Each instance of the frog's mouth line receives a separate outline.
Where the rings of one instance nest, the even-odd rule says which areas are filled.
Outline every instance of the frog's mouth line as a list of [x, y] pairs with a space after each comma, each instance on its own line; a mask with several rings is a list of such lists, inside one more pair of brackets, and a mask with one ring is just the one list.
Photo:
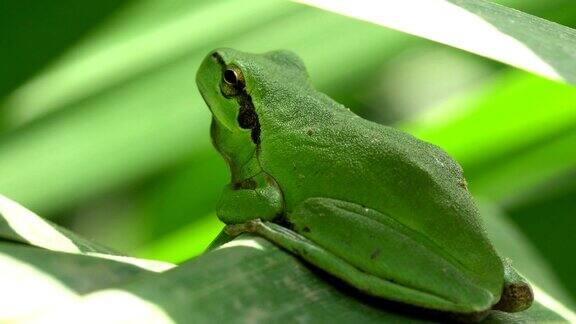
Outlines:
[[[234, 97], [239, 105], [239, 111], [237, 121], [240, 127], [244, 129], [251, 129], [251, 139], [256, 145], [260, 144], [260, 133], [261, 133], [259, 120], [254, 107], [251, 96], [247, 92], [245, 86], [239, 94], [234, 96]], [[219, 53], [215, 52], [211, 55], [220, 66], [223, 74], [226, 69], [227, 65], [222, 56]]]

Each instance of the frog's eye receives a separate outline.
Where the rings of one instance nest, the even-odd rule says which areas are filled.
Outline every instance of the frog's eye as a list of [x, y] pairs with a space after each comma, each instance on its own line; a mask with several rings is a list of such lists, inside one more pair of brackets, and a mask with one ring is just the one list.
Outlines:
[[230, 97], [235, 96], [241, 93], [244, 87], [244, 81], [242, 73], [237, 67], [233, 66], [228, 66], [223, 72], [222, 77], [221, 90], [225, 97]]
[[238, 75], [236, 71], [232, 69], [227, 69], [224, 71], [223, 78], [224, 82], [228, 83], [230, 85], [235, 86], [238, 82]]

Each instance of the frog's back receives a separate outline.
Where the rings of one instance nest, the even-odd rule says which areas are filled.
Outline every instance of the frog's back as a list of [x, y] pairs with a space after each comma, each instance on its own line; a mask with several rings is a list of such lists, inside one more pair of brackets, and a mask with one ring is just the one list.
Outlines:
[[323, 197], [351, 202], [379, 211], [431, 240], [437, 248], [472, 277], [488, 287], [495, 297], [499, 295], [502, 282], [502, 265], [480, 226], [478, 211], [467, 189], [460, 166], [439, 148], [398, 130], [371, 122], [361, 118], [328, 97], [311, 89], [307, 92], [301, 90], [297, 93], [288, 94], [294, 100], [282, 101], [283, 94], [277, 93], [262, 97], [260, 104], [262, 112], [261, 146], [259, 159], [262, 166], [279, 184], [283, 191], [287, 214], [308, 198]]

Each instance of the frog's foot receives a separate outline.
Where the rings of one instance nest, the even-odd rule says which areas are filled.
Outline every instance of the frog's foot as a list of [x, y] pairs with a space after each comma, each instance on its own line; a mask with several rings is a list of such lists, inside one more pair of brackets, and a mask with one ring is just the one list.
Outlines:
[[230, 236], [235, 237], [243, 233], [256, 233], [259, 226], [262, 226], [262, 221], [259, 219], [254, 219], [244, 223], [238, 224], [234, 224], [226, 225], [224, 231]]
[[501, 297], [500, 301], [497, 304], [493, 306], [493, 309], [502, 311], [507, 312], [517, 312], [525, 310], [531, 306], [534, 298], [532, 289], [528, 283], [505, 283]]
[[492, 307], [493, 309], [508, 312], [517, 312], [522, 311], [528, 308], [532, 305], [534, 298], [533, 292], [531, 287], [527, 280], [520, 275], [512, 266], [510, 260], [504, 258], [503, 262], [504, 266], [504, 285], [500, 301]]

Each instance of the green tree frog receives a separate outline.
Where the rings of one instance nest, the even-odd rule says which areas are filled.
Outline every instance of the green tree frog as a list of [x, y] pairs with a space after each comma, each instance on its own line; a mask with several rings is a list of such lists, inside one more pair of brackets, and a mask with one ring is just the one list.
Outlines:
[[311, 86], [303, 61], [290, 51], [274, 51], [262, 54], [252, 54], [225, 48], [213, 51], [204, 59], [197, 73], [198, 87], [212, 114], [211, 135], [214, 146], [227, 162], [231, 173], [231, 183], [225, 187], [217, 209], [218, 218], [226, 224], [226, 232], [231, 235], [249, 232], [263, 237], [367, 294], [395, 301], [448, 312], [470, 314], [496, 309], [511, 312], [523, 310], [531, 305], [533, 297], [529, 284], [506, 262], [500, 258], [487, 238], [479, 220], [479, 212], [468, 190], [461, 167], [441, 149], [401, 131], [363, 119]]

